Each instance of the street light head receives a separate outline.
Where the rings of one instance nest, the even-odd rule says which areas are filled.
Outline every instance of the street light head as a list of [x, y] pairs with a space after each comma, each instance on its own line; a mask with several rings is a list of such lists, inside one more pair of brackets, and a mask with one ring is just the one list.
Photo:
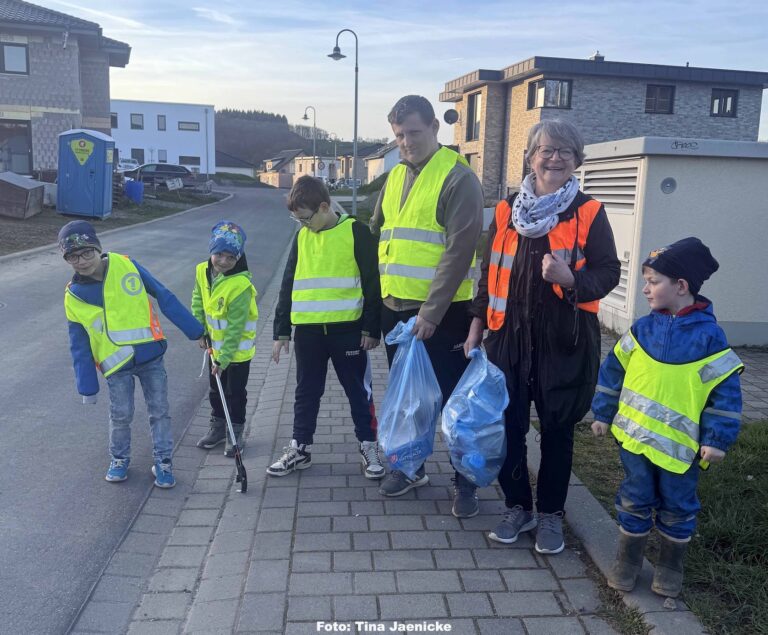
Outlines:
[[346, 57], [346, 56], [341, 53], [340, 48], [339, 46], [334, 46], [333, 51], [332, 53], [327, 56], [337, 61], [342, 59]]
[[308, 116], [305, 112], [302, 118], [303, 120], [308, 121]]

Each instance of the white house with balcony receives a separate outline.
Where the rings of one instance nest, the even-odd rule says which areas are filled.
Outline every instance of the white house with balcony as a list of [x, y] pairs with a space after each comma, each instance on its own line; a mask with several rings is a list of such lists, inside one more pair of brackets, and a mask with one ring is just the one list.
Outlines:
[[216, 171], [215, 132], [215, 110], [213, 105], [174, 103], [111, 99], [111, 134], [121, 157], [132, 157], [140, 163], [166, 163], [183, 165], [195, 172], [213, 175]]

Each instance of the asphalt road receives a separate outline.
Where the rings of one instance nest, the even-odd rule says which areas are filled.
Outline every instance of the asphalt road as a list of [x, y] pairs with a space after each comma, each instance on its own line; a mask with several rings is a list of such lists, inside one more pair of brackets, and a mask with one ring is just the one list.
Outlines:
[[[63, 305], [63, 290], [72, 273], [56, 249], [0, 261], [0, 319], [3, 329], [2, 371], [0, 375], [0, 633], [65, 633], [151, 487], [151, 444], [142, 394], [137, 388], [136, 412], [132, 428], [132, 459], [128, 482], [113, 484], [103, 480], [108, 464], [108, 395], [103, 379], [96, 406], [83, 406], [74, 383]], [[247, 234], [246, 252], [256, 288], [262, 293], [272, 278], [297, 226], [288, 218], [283, 192], [270, 189], [235, 188], [231, 199], [203, 209], [103, 236], [103, 249], [127, 254], [141, 263], [188, 305], [194, 281], [194, 266], [206, 258], [210, 228], [221, 218], [241, 223]], [[170, 345], [165, 357], [175, 440], [179, 439], [206, 390], [206, 381], [198, 379], [201, 351], [166, 319], [161, 319]]]

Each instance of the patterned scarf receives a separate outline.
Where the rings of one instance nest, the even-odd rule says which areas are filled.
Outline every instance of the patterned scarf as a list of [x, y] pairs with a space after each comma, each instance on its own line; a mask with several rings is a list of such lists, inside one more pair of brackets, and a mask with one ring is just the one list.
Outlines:
[[548, 234], [558, 223], [558, 215], [567, 209], [574, 199], [579, 189], [578, 179], [572, 175], [560, 189], [553, 193], [537, 197], [535, 193], [535, 173], [527, 175], [521, 185], [520, 191], [513, 203], [512, 220], [515, 230], [520, 234], [529, 238], [537, 238]]

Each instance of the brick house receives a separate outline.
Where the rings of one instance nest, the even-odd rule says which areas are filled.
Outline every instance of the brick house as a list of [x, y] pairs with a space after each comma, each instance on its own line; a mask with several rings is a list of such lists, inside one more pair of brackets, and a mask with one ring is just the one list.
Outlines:
[[130, 56], [130, 46], [103, 36], [100, 25], [18, 0], [1, 0], [0, 5], [0, 172], [7, 170], [25, 174], [40, 170], [55, 170], [57, 166], [58, 133], [74, 128], [88, 128], [110, 135], [110, 67], [126, 67]]
[[499, 70], [479, 69], [447, 82], [439, 100], [453, 103], [460, 116], [454, 128], [454, 142], [481, 179], [487, 200], [496, 200], [519, 186], [527, 170], [524, 160], [528, 129], [540, 120], [558, 118], [570, 120], [579, 128], [587, 144], [643, 136], [671, 136], [757, 141], [763, 88], [768, 88], [768, 73], [607, 61], [598, 53], [586, 60], [536, 56]]
[[294, 176], [296, 172], [296, 159], [304, 155], [302, 149], [283, 150], [273, 157], [263, 161], [263, 170], [258, 176], [259, 180], [263, 183], [279, 188], [288, 188], [292, 187]]

